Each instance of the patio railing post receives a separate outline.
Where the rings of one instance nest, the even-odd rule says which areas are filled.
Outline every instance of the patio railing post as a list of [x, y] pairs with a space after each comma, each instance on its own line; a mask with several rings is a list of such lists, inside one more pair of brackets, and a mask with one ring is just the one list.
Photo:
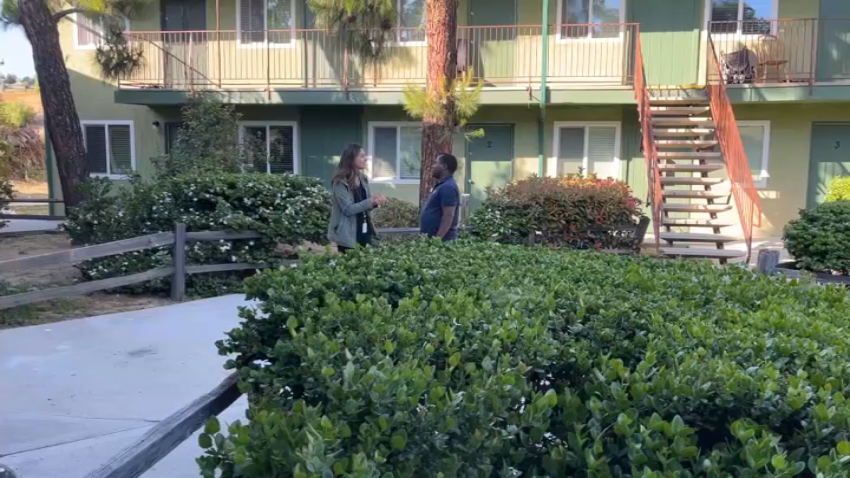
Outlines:
[[186, 267], [186, 254], [185, 250], [186, 242], [186, 225], [178, 222], [175, 226], [173, 251], [172, 255], [173, 265], [173, 273], [171, 285], [171, 298], [175, 301], [182, 301], [185, 297]]

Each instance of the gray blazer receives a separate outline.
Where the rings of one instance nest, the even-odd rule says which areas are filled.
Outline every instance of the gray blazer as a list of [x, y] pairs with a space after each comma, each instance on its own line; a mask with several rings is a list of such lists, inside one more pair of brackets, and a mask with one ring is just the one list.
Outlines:
[[[332, 206], [331, 217], [327, 237], [329, 241], [343, 247], [354, 248], [357, 244], [357, 214], [367, 212], [373, 209], [372, 200], [368, 179], [361, 174], [360, 180], [366, 192], [366, 200], [354, 203], [354, 195], [347, 183], [341, 181], [332, 185]], [[372, 221], [368, 221], [370, 228]]]

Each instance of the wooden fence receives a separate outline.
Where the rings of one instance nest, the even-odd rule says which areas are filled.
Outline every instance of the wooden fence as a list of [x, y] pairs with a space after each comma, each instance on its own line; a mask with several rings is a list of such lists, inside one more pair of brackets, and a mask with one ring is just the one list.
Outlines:
[[[7, 220], [11, 219], [22, 220], [66, 220], [65, 216], [51, 215], [38, 215], [16, 214], [12, 214], [2, 213], [2, 208], [0, 208], [0, 220]], [[64, 201], [60, 199], [11, 199], [7, 200], [3, 200], [2, 203], [13, 204], [23, 204], [27, 205], [36, 204], [62, 204]]]
[[[226, 271], [233, 271], [268, 268], [271, 264], [232, 263], [196, 265], [187, 265], [185, 251], [186, 243], [247, 239], [258, 239], [262, 236], [255, 232], [237, 232], [215, 231], [187, 232], [184, 224], [177, 224], [174, 231], [154, 234], [97, 245], [61, 251], [0, 262], [0, 273], [25, 271], [64, 264], [78, 263], [83, 261], [150, 249], [169, 246], [173, 247], [173, 261], [170, 267], [160, 268], [130, 275], [82, 283], [74, 285], [41, 290], [0, 297], [0, 310], [54, 299], [78, 296], [94, 292], [122, 287], [171, 276], [171, 298], [177, 301], [185, 299], [186, 275]], [[378, 229], [379, 234], [390, 235], [405, 235], [419, 233], [417, 228]]]

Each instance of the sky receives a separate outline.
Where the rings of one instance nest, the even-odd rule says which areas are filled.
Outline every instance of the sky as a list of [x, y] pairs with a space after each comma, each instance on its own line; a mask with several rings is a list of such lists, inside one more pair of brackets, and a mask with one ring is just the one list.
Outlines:
[[18, 27], [14, 27], [7, 30], [0, 29], [0, 60], [4, 61], [5, 65], [0, 66], [0, 73], [4, 74], [13, 73], [19, 77], [30, 76], [35, 76], [35, 71], [33, 63], [31, 48], [29, 43], [22, 28]]

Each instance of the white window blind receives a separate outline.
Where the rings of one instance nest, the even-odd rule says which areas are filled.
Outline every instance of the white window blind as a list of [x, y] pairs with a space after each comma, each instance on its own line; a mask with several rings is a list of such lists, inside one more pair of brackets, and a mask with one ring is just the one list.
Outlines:
[[398, 181], [408, 181], [415, 182], [419, 180], [421, 167], [421, 125], [417, 124], [376, 124], [370, 125], [371, 138], [370, 147], [370, 154], [372, 158], [370, 165], [371, 171], [371, 176], [373, 180], [389, 182]]
[[571, 124], [567, 126], [556, 125], [556, 175], [561, 176], [581, 173], [586, 176], [591, 173], [596, 174], [600, 178], [619, 178], [619, 129], [616, 125]]
[[80, 13], [76, 13], [74, 18], [75, 40], [76, 48], [83, 49], [93, 49], [102, 43], [107, 24], [116, 24], [123, 21], [125, 29], [129, 28], [129, 24], [126, 19], [101, 15]]
[[752, 172], [754, 182], [757, 187], [765, 187], [768, 177], [769, 139], [769, 125], [765, 123], [761, 124], [755, 123], [739, 122], [738, 126], [740, 135], [743, 143], [748, 163]]
[[86, 159], [89, 172], [94, 175], [120, 176], [125, 175], [133, 171], [134, 165], [133, 130], [132, 125], [127, 123], [113, 124], [106, 123], [88, 124], [84, 122], [83, 128], [86, 150]]

